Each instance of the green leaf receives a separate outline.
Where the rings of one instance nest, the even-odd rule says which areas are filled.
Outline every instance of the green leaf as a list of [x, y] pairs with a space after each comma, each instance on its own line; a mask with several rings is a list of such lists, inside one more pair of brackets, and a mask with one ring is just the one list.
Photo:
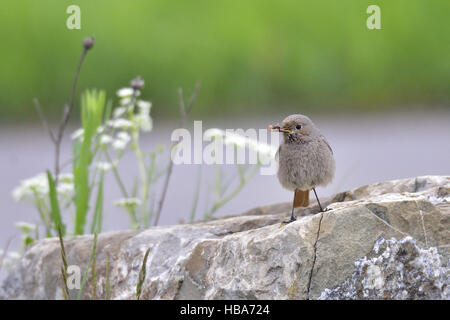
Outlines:
[[82, 144], [82, 143], [81, 139], [77, 139], [73, 141], [72, 155], [73, 159], [72, 160], [72, 166], [75, 167], [78, 160], [78, 159], [80, 152]]
[[59, 205], [55, 183], [53, 178], [52, 175], [48, 169], [47, 172], [48, 181], [49, 189], [49, 194], [51, 209], [51, 214], [53, 222], [53, 225], [57, 234], [58, 230], [57, 232], [57, 225], [61, 225], [63, 236], [65, 233], [65, 226], [62, 222], [61, 214]]
[[104, 113], [103, 117], [103, 121], [104, 123], [109, 120], [111, 119], [112, 111], [112, 102], [113, 101], [109, 100], [108, 101], [106, 104]]
[[94, 155], [91, 149], [93, 143], [93, 139], [98, 129], [101, 124], [105, 105], [105, 100], [106, 96], [104, 91], [99, 91], [94, 90], [83, 93], [82, 100], [81, 117], [84, 134], [82, 143], [79, 149], [79, 153], [75, 162], [74, 171], [75, 197], [76, 213], [74, 234], [79, 235], [84, 233], [85, 224], [89, 208], [89, 201], [91, 189], [89, 183], [89, 168], [92, 162]]
[[34, 239], [28, 236], [24, 239], [25, 246], [27, 246], [34, 242]]
[[100, 176], [98, 188], [97, 198], [96, 201], [95, 209], [91, 225], [91, 233], [95, 232], [100, 233], [102, 228], [102, 222], [103, 200], [103, 194], [104, 176], [104, 172], [102, 172]]

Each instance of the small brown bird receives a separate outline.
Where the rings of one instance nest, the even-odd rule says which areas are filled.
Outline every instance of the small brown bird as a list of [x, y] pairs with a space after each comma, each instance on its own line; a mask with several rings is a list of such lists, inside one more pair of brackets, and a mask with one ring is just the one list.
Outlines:
[[311, 189], [313, 190], [319, 206], [320, 212], [324, 211], [318, 198], [315, 188], [317, 186], [326, 186], [332, 181], [335, 171], [335, 162], [333, 156], [333, 151], [325, 138], [311, 120], [306, 116], [298, 114], [288, 116], [284, 119], [281, 126], [270, 126], [270, 130], [276, 130], [283, 133], [283, 141], [278, 150], [277, 155], [279, 164], [278, 173], [278, 178], [282, 186], [287, 189], [294, 191], [294, 197], [291, 215], [289, 222], [295, 221], [294, 209], [298, 207], [307, 207], [309, 204], [309, 194]]

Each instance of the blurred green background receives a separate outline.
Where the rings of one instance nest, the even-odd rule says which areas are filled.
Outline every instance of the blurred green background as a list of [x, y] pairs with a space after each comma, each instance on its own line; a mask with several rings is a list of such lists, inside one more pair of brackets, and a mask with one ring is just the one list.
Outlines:
[[[3, 0], [0, 13], [0, 120], [36, 120], [32, 99], [38, 97], [47, 114], [59, 117], [61, 107], [68, 98], [74, 71], [81, 52], [81, 40], [93, 34], [96, 38], [95, 47], [88, 55], [80, 77], [80, 89], [91, 87], [106, 89], [110, 96], [137, 75], [142, 75], [146, 82], [145, 94], [154, 104], [153, 115], [167, 117], [178, 114], [177, 88], [181, 86], [189, 94], [198, 79], [202, 81], [202, 88], [198, 98], [195, 113], [202, 116], [260, 114], [286, 110], [347, 112], [404, 108], [449, 108], [450, 96], [450, 0], [394, 0], [386, 1], [344, 0], [310, 1], [288, 0], [179, 0], [121, 1], [117, 0], [75, 1], [51, 0]], [[66, 9], [71, 3], [81, 6], [81, 30], [67, 30], [66, 25]], [[381, 6], [381, 30], [368, 30], [366, 26], [366, 9], [371, 3]]]

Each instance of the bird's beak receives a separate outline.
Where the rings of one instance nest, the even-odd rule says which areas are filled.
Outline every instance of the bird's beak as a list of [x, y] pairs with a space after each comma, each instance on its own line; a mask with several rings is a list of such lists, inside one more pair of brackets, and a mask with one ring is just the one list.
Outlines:
[[289, 129], [284, 127], [282, 127], [278, 129], [280, 130], [278, 131], [285, 133], [290, 133], [293, 131]]
[[290, 133], [293, 131], [285, 127], [281, 127], [278, 125], [270, 125], [269, 128], [272, 131], [277, 131], [285, 133]]

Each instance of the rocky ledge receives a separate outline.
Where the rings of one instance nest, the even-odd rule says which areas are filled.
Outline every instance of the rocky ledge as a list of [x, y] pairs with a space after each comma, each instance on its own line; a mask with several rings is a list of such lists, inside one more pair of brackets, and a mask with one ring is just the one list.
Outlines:
[[[449, 299], [450, 217], [450, 176], [424, 176], [415, 178], [377, 183], [341, 193], [323, 200], [330, 210], [320, 214], [316, 205], [297, 210], [298, 221], [288, 224], [279, 223], [289, 215], [289, 204], [278, 204], [255, 209], [243, 214], [201, 223], [149, 228], [145, 230], [112, 232], [99, 235], [95, 263], [95, 282], [90, 269], [81, 298], [104, 298], [108, 290], [112, 299], [134, 299], [145, 252], [149, 249], [146, 267], [146, 276], [141, 288], [141, 299]], [[59, 239], [46, 239], [34, 243], [0, 286], [0, 299], [63, 299], [62, 265]], [[64, 239], [68, 266], [78, 266], [84, 273], [93, 243], [93, 236], [79, 236]], [[76, 288], [69, 291], [73, 299], [78, 293]]]

